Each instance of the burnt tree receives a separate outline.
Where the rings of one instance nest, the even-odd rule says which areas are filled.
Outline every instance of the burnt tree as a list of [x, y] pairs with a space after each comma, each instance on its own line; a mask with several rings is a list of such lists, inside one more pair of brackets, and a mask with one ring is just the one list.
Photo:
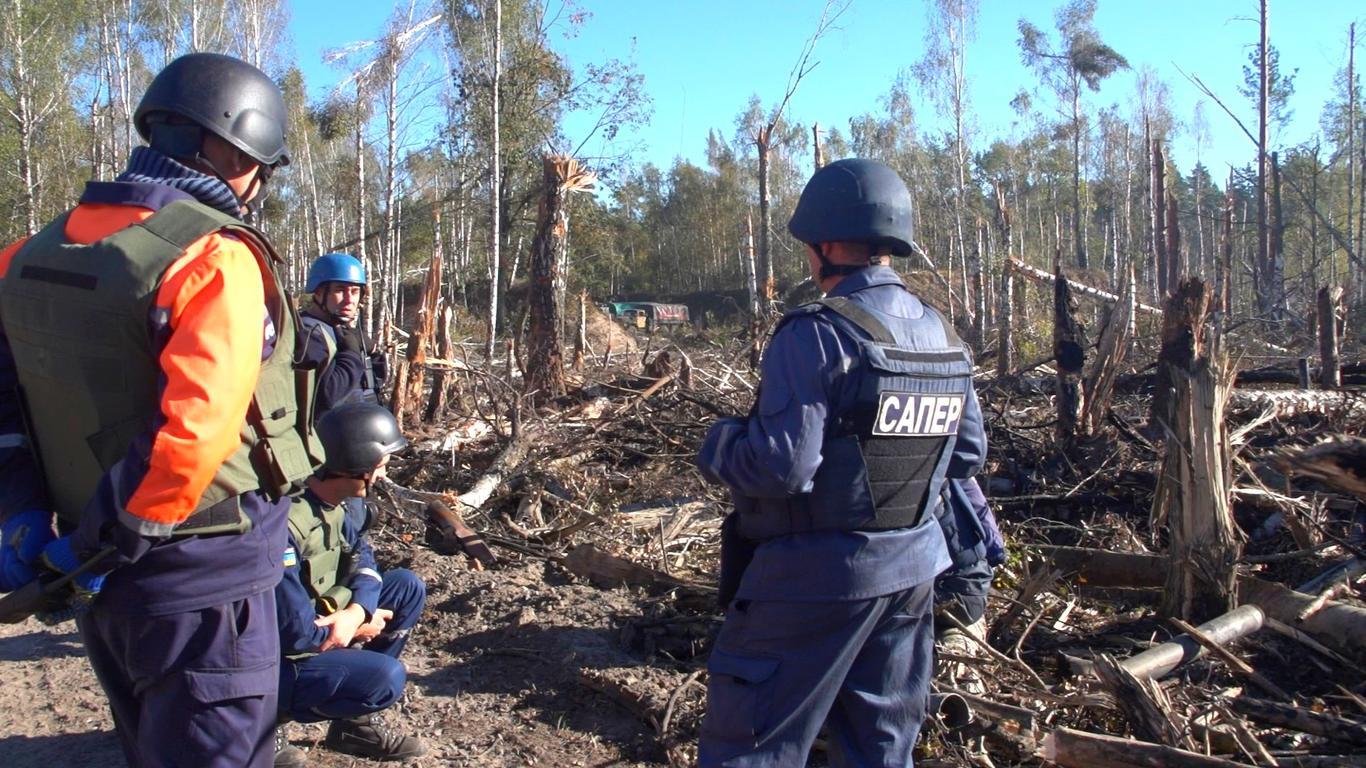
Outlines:
[[1069, 281], [1065, 279], [1059, 258], [1055, 263], [1056, 277], [1054, 284], [1054, 325], [1053, 332], [1054, 350], [1057, 367], [1056, 393], [1058, 414], [1057, 431], [1059, 438], [1064, 441], [1069, 441], [1078, 434], [1084, 413], [1085, 397], [1082, 381], [1085, 358], [1085, 344], [1083, 331], [1075, 317], [1075, 301], [1072, 296]]

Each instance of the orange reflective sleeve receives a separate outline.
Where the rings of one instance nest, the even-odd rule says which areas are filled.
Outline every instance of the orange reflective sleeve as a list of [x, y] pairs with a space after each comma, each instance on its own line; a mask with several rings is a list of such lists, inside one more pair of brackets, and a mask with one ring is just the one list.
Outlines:
[[222, 463], [240, 446], [240, 435], [259, 373], [264, 341], [265, 305], [263, 279], [255, 257], [242, 242], [219, 233], [206, 236], [169, 268], [154, 302], [158, 313], [163, 313], [170, 332], [159, 358], [164, 384], [160, 395], [161, 421], [154, 434], [147, 471], [126, 504], [127, 513], [157, 525], [175, 525], [189, 516]]
[[0, 279], [3, 279], [6, 274], [14, 256], [22, 245], [26, 242], [28, 238], [24, 238], [11, 244], [2, 250], [0, 250]]

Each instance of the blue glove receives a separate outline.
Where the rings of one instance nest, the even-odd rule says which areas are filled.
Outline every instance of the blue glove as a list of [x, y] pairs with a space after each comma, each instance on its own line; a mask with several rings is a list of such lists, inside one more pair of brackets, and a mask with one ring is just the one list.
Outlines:
[[54, 540], [55, 536], [52, 530], [53, 516], [50, 511], [38, 510], [26, 510], [11, 517], [0, 526], [0, 592], [10, 592], [20, 588], [37, 578], [39, 572], [34, 566], [40, 565], [39, 558], [45, 546]]
[[[67, 574], [77, 569], [82, 563], [72, 548], [72, 536], [63, 536], [48, 543], [42, 550], [42, 563], [51, 570], [61, 574]], [[70, 583], [72, 597], [70, 601], [73, 606], [88, 606], [100, 592], [105, 578], [104, 574], [87, 571], [75, 577]]]

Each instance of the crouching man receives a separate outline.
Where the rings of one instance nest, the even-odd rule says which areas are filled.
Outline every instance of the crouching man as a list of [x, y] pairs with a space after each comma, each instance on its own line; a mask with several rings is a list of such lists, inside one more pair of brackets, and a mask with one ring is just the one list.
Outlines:
[[[289, 538], [283, 556], [284, 576], [276, 591], [283, 660], [279, 690], [280, 720], [306, 722], [331, 721], [324, 744], [337, 751], [378, 760], [402, 760], [426, 753], [421, 738], [392, 732], [378, 714], [395, 703], [403, 693], [407, 672], [398, 659], [412, 627], [417, 623], [425, 601], [425, 584], [409, 570], [395, 569], [380, 574], [367, 538], [354, 529], [341, 502], [348, 497], [365, 496], [371, 484], [383, 477], [390, 455], [407, 444], [393, 416], [385, 408], [369, 403], [350, 403], [333, 408], [320, 419], [316, 427], [327, 457], [321, 469], [307, 481], [307, 491], [293, 503], [289, 517]], [[305, 766], [305, 752], [288, 744], [281, 729], [277, 733], [275, 766]]]

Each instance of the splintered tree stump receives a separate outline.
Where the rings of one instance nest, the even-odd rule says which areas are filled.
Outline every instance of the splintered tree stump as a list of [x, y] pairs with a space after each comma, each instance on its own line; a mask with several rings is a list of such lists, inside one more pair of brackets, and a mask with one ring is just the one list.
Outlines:
[[1170, 536], [1169, 573], [1162, 603], [1163, 613], [1198, 622], [1226, 613], [1236, 606], [1236, 562], [1242, 553], [1230, 503], [1231, 456], [1224, 413], [1232, 380], [1221, 361], [1205, 353], [1204, 324], [1211, 297], [1209, 289], [1199, 278], [1182, 281], [1167, 303], [1159, 368], [1169, 380], [1168, 399], [1155, 416], [1167, 435], [1165, 455], [1155, 494], [1152, 516], [1154, 529], [1166, 522]]
[[1319, 290], [1317, 298], [1319, 349], [1320, 349], [1320, 373], [1319, 384], [1324, 389], [1336, 389], [1342, 386], [1339, 352], [1339, 326], [1338, 317], [1343, 292], [1343, 288], [1326, 286]]
[[536, 232], [533, 240], [530, 264], [532, 277], [529, 301], [530, 328], [527, 339], [528, 355], [526, 375], [526, 391], [535, 392], [538, 402], [565, 395], [562, 327], [563, 310], [556, 287], [561, 278], [560, 269], [567, 249], [568, 227], [567, 197], [572, 192], [592, 189], [595, 182], [594, 176], [580, 167], [578, 161], [566, 156], [556, 155], [543, 158], [543, 187]]
[[1109, 307], [1094, 364], [1084, 383], [1085, 402], [1084, 407], [1084, 431], [1088, 434], [1097, 434], [1106, 420], [1116, 380], [1126, 358], [1132, 340], [1134, 293], [1135, 289], [1132, 266], [1125, 269], [1125, 276], [1120, 291], [1121, 301]]
[[[430, 391], [423, 419], [427, 423], [433, 423], [444, 412], [447, 395], [449, 373], [446, 366], [435, 368]], [[454, 358], [454, 346], [451, 331], [453, 312], [451, 305], [442, 305], [436, 327], [436, 344], [440, 360], [449, 361]]]

